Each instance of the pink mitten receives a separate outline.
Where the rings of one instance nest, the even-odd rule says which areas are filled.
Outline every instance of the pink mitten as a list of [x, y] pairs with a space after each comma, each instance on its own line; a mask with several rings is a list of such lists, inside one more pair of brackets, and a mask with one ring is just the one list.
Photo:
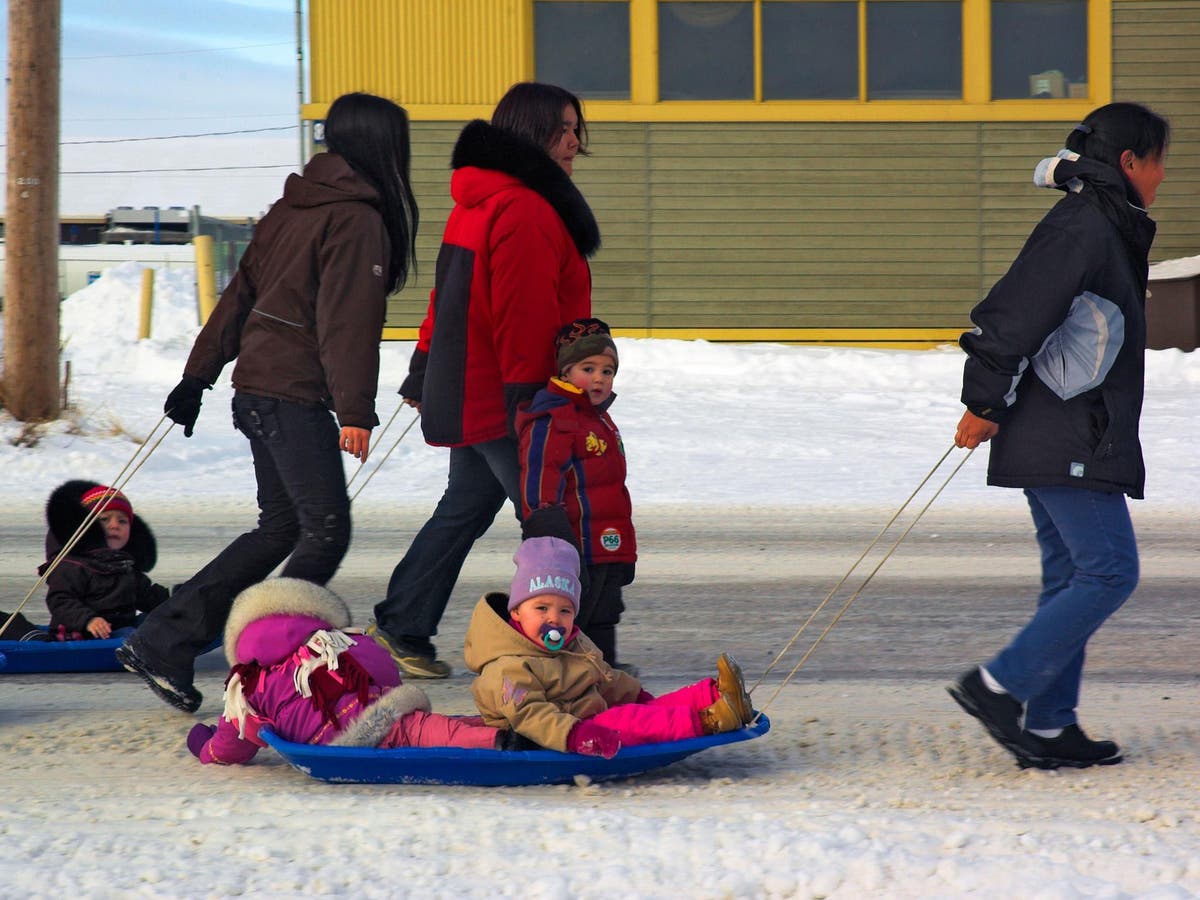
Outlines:
[[580, 720], [569, 732], [567, 740], [567, 748], [570, 752], [610, 759], [616, 755], [621, 745], [619, 732], [586, 720]]

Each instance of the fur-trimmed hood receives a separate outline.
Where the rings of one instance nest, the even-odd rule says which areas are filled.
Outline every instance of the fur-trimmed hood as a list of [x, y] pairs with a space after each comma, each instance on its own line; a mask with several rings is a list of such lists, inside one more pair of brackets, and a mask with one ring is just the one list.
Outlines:
[[[304, 633], [295, 637], [279, 634], [288, 654], [317, 628], [324, 626], [342, 630], [350, 626], [351, 616], [348, 607], [343, 600], [327, 588], [301, 579], [279, 577], [265, 580], [242, 591], [235, 599], [225, 626], [223, 646], [226, 658], [231, 666], [252, 661], [238, 657], [238, 642], [249, 625], [257, 621], [271, 616], [292, 617]], [[260, 664], [271, 664], [277, 661], [273, 659], [257, 659]]]
[[469, 167], [500, 171], [518, 179], [549, 202], [562, 220], [580, 253], [587, 258], [591, 256], [600, 248], [600, 231], [590, 207], [570, 177], [544, 150], [531, 141], [504, 129], [498, 128], [482, 120], [475, 120], [464, 126], [453, 152], [450, 166], [454, 169]]
[[[89, 514], [82, 504], [82, 498], [89, 490], [101, 486], [98, 482], [83, 480], [70, 480], [55, 488], [48, 499], [45, 512], [48, 529], [45, 540], [46, 559], [53, 560]], [[150, 528], [135, 512], [130, 523], [130, 538], [123, 551], [133, 558], [135, 566], [140, 572], [149, 572], [155, 566], [157, 559], [156, 540]], [[72, 548], [72, 553], [81, 555], [96, 550], [108, 549], [103, 526], [94, 520]]]

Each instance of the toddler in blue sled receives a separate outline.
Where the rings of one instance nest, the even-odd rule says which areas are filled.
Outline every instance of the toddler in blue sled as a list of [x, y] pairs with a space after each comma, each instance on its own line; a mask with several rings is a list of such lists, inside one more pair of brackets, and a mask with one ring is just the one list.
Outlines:
[[188, 750], [204, 764], [248, 764], [265, 743], [258, 733], [265, 726], [289, 742], [388, 749], [400, 747], [454, 747], [478, 749], [506, 749], [510, 735], [474, 717], [447, 716], [431, 712], [430, 700], [420, 688], [402, 684], [398, 669], [388, 653], [370, 637], [348, 630], [352, 618], [344, 601], [328, 589], [303, 580], [280, 577], [264, 581], [243, 591], [234, 601], [224, 632], [224, 652], [232, 667], [226, 682], [224, 711], [216, 725], [196, 724], [187, 737]]
[[143, 617], [167, 599], [168, 589], [153, 582], [147, 575], [157, 561], [156, 538], [143, 520], [136, 515], [125, 493], [90, 481], [72, 479], [52, 491], [46, 507], [47, 532], [45, 540], [46, 561], [37, 570], [43, 575], [86, 518], [96, 509], [102, 510], [46, 578], [50, 638], [61, 641], [116, 638], [131, 634]]
[[738, 664], [725, 653], [717, 661], [718, 678], [708, 678], [657, 698], [645, 690], [636, 678], [607, 664], [600, 650], [575, 625], [580, 595], [579, 554], [572, 544], [558, 537], [540, 536], [523, 540], [513, 559], [517, 566], [510, 593], [487, 593], [476, 605], [466, 635], [464, 653], [467, 666], [478, 675], [471, 689], [485, 724], [508, 729], [534, 744], [550, 749], [611, 758], [624, 746], [663, 742], [737, 730], [750, 722], [754, 715]]

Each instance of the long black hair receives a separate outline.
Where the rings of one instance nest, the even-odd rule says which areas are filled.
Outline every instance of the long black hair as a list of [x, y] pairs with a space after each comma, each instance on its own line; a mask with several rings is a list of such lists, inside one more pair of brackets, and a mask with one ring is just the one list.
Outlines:
[[1098, 108], [1091, 113], [1066, 136], [1066, 149], [1121, 170], [1120, 154], [1129, 149], [1137, 158], [1160, 157], [1166, 150], [1171, 135], [1168, 121], [1141, 104], [1126, 102], [1114, 102]]
[[351, 168], [375, 189], [379, 197], [379, 207], [391, 244], [391, 258], [388, 276], [389, 290], [394, 292], [404, 286], [410, 269], [415, 263], [415, 244], [419, 218], [419, 210], [410, 185], [410, 168], [411, 156], [408, 118], [404, 109], [390, 100], [369, 93], [355, 92], [341, 95], [330, 105], [325, 124], [325, 143], [328, 150], [341, 156]]
[[574, 134], [579, 142], [578, 154], [587, 156], [587, 130], [580, 100], [577, 96], [559, 86], [537, 82], [520, 82], [512, 86], [501, 99], [494, 110], [491, 119], [491, 125], [524, 137], [547, 151], [558, 139], [563, 126], [562, 111], [567, 104], [572, 106], [579, 121]]

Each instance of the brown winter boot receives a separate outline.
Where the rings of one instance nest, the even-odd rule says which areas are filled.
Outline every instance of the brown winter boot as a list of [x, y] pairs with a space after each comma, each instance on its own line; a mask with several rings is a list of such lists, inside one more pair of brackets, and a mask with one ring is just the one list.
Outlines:
[[738, 715], [725, 697], [720, 697], [712, 704], [698, 713], [704, 734], [708, 735], [724, 733], [740, 729], [743, 724], [740, 720]]
[[746, 691], [742, 672], [738, 663], [731, 655], [724, 653], [719, 656], [717, 663], [717, 687], [722, 698], [726, 700], [731, 710], [740, 720], [740, 725], [746, 725], [754, 719], [754, 713], [751, 700]]

